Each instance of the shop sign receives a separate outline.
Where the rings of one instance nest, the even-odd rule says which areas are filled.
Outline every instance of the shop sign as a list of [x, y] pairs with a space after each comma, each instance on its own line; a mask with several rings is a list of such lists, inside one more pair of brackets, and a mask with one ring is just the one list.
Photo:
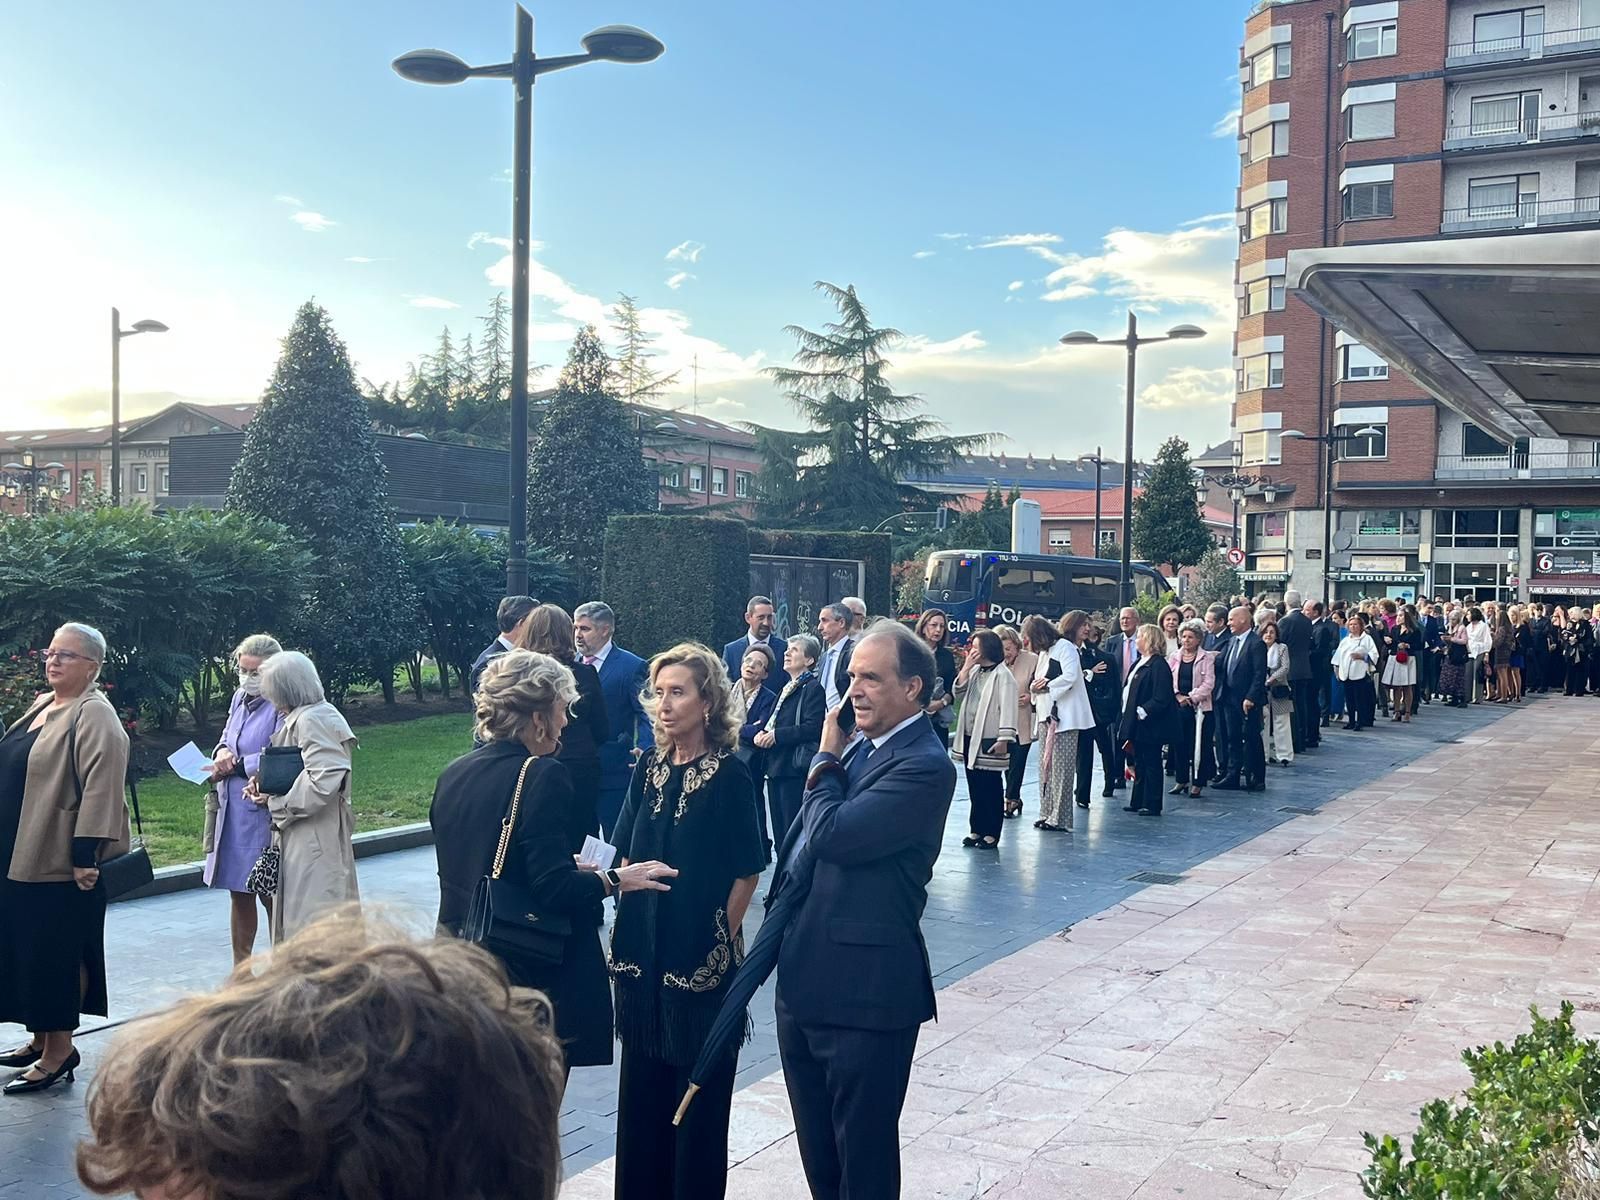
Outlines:
[[[1405, 555], [1367, 555], [1353, 554], [1351, 557], [1350, 572], [1398, 573], [1407, 571], [1409, 564]], [[1414, 575], [1420, 579], [1420, 571]]]
[[1535, 568], [1538, 575], [1545, 576], [1576, 575], [1600, 575], [1600, 551], [1538, 551], [1535, 556]]

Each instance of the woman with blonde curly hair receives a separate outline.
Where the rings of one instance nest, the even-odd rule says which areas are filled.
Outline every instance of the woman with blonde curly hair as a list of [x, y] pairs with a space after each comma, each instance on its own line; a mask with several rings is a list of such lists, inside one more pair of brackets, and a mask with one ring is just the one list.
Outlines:
[[[438, 780], [430, 813], [439, 868], [440, 891], [439, 928], [453, 935], [462, 933], [477, 885], [500, 860], [501, 878], [517, 895], [526, 897], [548, 938], [541, 946], [491, 942], [485, 947], [501, 959], [513, 984], [541, 989], [550, 998], [569, 1067], [611, 1064], [613, 1054], [611, 995], [600, 934], [604, 897], [620, 892], [667, 888], [673, 872], [660, 862], [638, 862], [616, 872], [597, 873], [574, 862], [593, 819], [556, 752], [568, 723], [568, 710], [578, 694], [571, 671], [551, 657], [517, 648], [493, 659], [481, 677], [476, 698], [477, 736], [484, 746], [450, 763]], [[504, 820], [510, 822], [504, 856], [499, 852]]]
[[469, 1196], [479, 1200], [554, 1200], [561, 1176], [559, 1118], [562, 1089], [560, 1054], [543, 1001], [530, 991], [510, 987], [492, 957], [450, 939], [418, 941], [370, 921], [334, 916], [312, 924], [210, 994], [190, 997], [126, 1026], [97, 1070], [88, 1105], [89, 1135], [77, 1150], [78, 1177], [96, 1195], [136, 1194], [150, 1200], [250, 1197], [260, 1200], [424, 1200]]
[[719, 655], [704, 646], [686, 642], [656, 656], [650, 663], [646, 708], [654, 727], [656, 745], [640, 757], [613, 838], [624, 861], [657, 860], [678, 870], [670, 891], [643, 891], [619, 899], [611, 946], [618, 1036], [622, 1046], [617, 1118], [616, 1197], [620, 1200], [719, 1200], [726, 1192], [728, 1124], [738, 1054], [732, 1052], [706, 1082], [679, 1127], [671, 1122], [688, 1077], [743, 956], [742, 922], [765, 862], [750, 776], [736, 755], [740, 727], [731, 703], [731, 683]]

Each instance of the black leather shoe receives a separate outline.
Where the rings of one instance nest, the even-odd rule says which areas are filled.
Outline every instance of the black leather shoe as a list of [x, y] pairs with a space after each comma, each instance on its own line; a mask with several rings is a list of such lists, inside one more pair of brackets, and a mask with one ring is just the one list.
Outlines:
[[1143, 811], [1142, 809], [1131, 804], [1123, 806], [1123, 811], [1131, 813], [1139, 813]]
[[30, 1044], [16, 1051], [0, 1056], [0, 1068], [19, 1068], [24, 1069], [35, 1063], [42, 1055], [42, 1047]]
[[1235, 778], [1233, 779], [1224, 779], [1216, 782], [1212, 785], [1214, 789], [1223, 790], [1241, 790], [1241, 783]]
[[64, 1078], [68, 1083], [74, 1082], [76, 1069], [81, 1063], [81, 1056], [75, 1048], [55, 1071], [49, 1073], [38, 1079], [29, 1079], [26, 1071], [18, 1075], [1, 1089], [5, 1095], [25, 1094], [47, 1090]]

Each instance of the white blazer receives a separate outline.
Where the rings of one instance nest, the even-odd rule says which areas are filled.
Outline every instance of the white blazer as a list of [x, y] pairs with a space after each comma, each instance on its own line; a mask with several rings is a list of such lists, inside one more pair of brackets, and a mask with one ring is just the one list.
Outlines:
[[[1333, 658], [1334, 669], [1338, 679], [1347, 682], [1363, 679], [1373, 671], [1378, 657], [1377, 648], [1370, 634], [1364, 632], [1359, 638], [1351, 636], [1342, 639]], [[1365, 652], [1365, 661], [1352, 656], [1357, 649]]]
[[1035, 680], [1047, 677], [1050, 661], [1060, 664], [1060, 671], [1044, 691], [1033, 693], [1036, 720], [1042, 724], [1054, 714], [1059, 730], [1093, 729], [1096, 724], [1077, 648], [1065, 639], [1059, 639], [1047, 654], [1040, 656], [1035, 672]]

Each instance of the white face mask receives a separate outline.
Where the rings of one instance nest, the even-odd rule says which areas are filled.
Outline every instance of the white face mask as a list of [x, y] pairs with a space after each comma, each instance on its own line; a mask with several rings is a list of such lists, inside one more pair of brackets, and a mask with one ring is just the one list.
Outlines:
[[261, 684], [259, 672], [247, 672], [240, 670], [239, 675], [239, 681], [240, 687], [247, 696], [254, 697], [259, 695], [261, 691]]

